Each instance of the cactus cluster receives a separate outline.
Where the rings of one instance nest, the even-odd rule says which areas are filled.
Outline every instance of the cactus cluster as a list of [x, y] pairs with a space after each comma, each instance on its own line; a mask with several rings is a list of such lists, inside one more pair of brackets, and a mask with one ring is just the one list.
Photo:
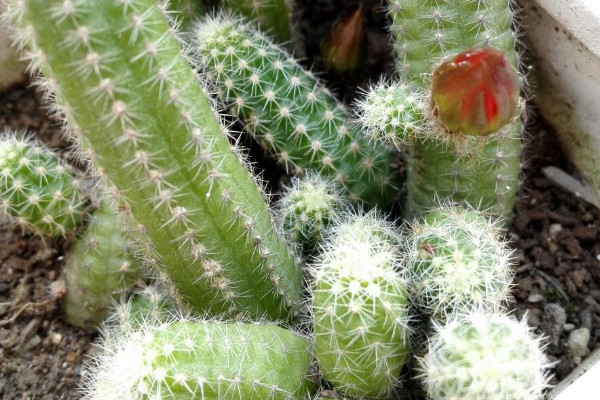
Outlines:
[[[107, 203], [91, 214], [89, 225], [66, 259], [66, 318], [81, 326], [98, 325], [105, 317], [108, 303], [125, 298], [105, 323], [102, 351], [93, 359], [85, 386], [87, 400], [224, 399], [388, 398], [397, 390], [403, 368], [411, 356], [411, 336], [416, 318], [431, 319], [434, 329], [419, 368], [430, 399], [539, 399], [546, 384], [546, 360], [527, 327], [500, 313], [511, 283], [510, 254], [495, 218], [509, 218], [518, 184], [521, 138], [509, 0], [389, 0], [402, 82], [378, 83], [358, 105], [358, 125], [322, 84], [270, 38], [239, 18], [221, 15], [204, 19], [193, 29], [191, 47], [178, 34], [177, 10], [193, 4], [187, 0], [173, 3], [146, 0], [8, 0], [7, 19], [35, 67], [41, 71], [40, 86], [74, 138], [104, 192], [114, 197], [128, 236], [121, 236], [121, 220]], [[73, 172], [54, 155], [9, 134], [0, 147], [2, 209], [8, 214], [44, 234], [64, 234], [79, 225], [86, 201]], [[252, 175], [238, 139], [223, 128], [215, 108], [223, 103], [270, 155], [278, 160], [293, 183], [284, 189], [272, 216], [261, 181]], [[250, 16], [282, 38], [289, 32], [288, 5], [281, 0], [227, 0], [224, 6]], [[403, 186], [397, 149], [403, 150], [408, 175], [405, 232], [382, 216], [395, 206]], [[128, 289], [140, 276], [139, 261], [131, 258], [129, 240], [162, 280], [160, 290], [149, 287], [132, 295]], [[496, 47], [505, 53], [472, 47]], [[485, 216], [468, 205], [483, 209]]]

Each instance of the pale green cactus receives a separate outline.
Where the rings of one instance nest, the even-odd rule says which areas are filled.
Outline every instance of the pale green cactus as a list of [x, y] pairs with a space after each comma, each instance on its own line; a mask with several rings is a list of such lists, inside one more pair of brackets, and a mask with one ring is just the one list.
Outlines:
[[176, 398], [194, 400], [224, 399], [239, 400], [274, 400], [307, 399], [314, 389], [314, 384], [311, 379], [311, 360], [310, 342], [306, 337], [274, 325], [254, 323], [231, 323], [189, 320], [182, 319], [158, 325], [145, 323], [138, 330], [110, 332], [106, 334], [102, 353], [95, 355], [84, 387], [86, 400], [135, 400]]
[[475, 310], [500, 311], [510, 291], [512, 278], [511, 261], [512, 252], [502, 237], [502, 231], [498, 225], [476, 211], [448, 205], [444, 205], [425, 214], [411, 224], [406, 236], [406, 268], [408, 276], [410, 295], [417, 307], [435, 320], [442, 322], [450, 318], [457, 313], [463, 314]]
[[63, 302], [66, 318], [69, 323], [90, 330], [96, 329], [107, 315], [110, 308], [123, 293], [134, 285], [142, 277], [140, 262], [132, 254], [129, 243], [124, 238], [121, 222], [116, 210], [106, 202], [102, 202], [99, 208], [93, 212], [85, 232], [74, 244], [66, 256], [64, 271], [67, 291]]
[[401, 369], [408, 357], [410, 349], [408, 308], [405, 282], [396, 270], [400, 267], [399, 244], [390, 233], [391, 225], [375, 213], [361, 216], [355, 215], [332, 230], [332, 234], [312, 270], [312, 317], [315, 352], [321, 374], [340, 393], [357, 398], [387, 397], [398, 382]]
[[64, 115], [71, 132], [108, 186], [131, 225], [130, 230], [149, 261], [160, 267], [184, 302], [200, 313], [236, 315], [291, 320], [298, 310], [302, 288], [302, 275], [294, 257], [276, 230], [261, 191], [243, 163], [240, 151], [232, 147], [188, 61], [182, 54], [179, 41], [169, 23], [167, 6], [152, 0], [9, 0], [7, 13], [17, 37], [28, 47], [33, 64], [41, 70], [45, 79], [42, 84], [54, 101], [54, 109]]
[[548, 385], [548, 376], [546, 370], [550, 365], [542, 351], [540, 339], [536, 339], [524, 321], [520, 323], [507, 315], [476, 312], [454, 318], [445, 325], [437, 327], [437, 332], [430, 340], [428, 353], [420, 362], [421, 376], [429, 397], [433, 400], [459, 399], [468, 400], [542, 400], [544, 390]]

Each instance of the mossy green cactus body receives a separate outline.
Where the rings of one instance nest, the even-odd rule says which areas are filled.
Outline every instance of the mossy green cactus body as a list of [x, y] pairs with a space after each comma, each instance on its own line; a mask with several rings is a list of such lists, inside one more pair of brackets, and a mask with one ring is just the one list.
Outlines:
[[84, 195], [80, 186], [80, 181], [75, 175], [70, 166], [64, 162], [54, 153], [39, 143], [26, 139], [20, 139], [14, 134], [5, 131], [0, 139], [0, 206], [3, 214], [13, 219], [20, 225], [40, 235], [62, 235], [74, 229], [81, 220], [85, 203]]
[[240, 313], [273, 319], [290, 319], [294, 315], [302, 291], [302, 276], [294, 258], [276, 231], [261, 191], [242, 162], [237, 150], [231, 146], [216, 117], [165, 16], [166, 6], [151, 0], [51, 0], [10, 0], [9, 13], [18, 34], [31, 51], [31, 56], [46, 78], [45, 87], [55, 94], [56, 109], [65, 115], [71, 130], [102, 176], [108, 181], [120, 207], [133, 222], [131, 230], [149, 260], [157, 264], [173, 284], [182, 300], [200, 313], [236, 315]]
[[223, 0], [225, 6], [234, 12], [243, 15], [249, 20], [257, 24], [263, 32], [265, 32], [278, 43], [282, 44], [290, 40], [290, 32], [292, 4], [292, 0]]
[[388, 234], [389, 224], [378, 220], [375, 214], [355, 217], [341, 225], [344, 230], [333, 229], [334, 235], [326, 245], [312, 272], [314, 279], [312, 290], [313, 333], [315, 345], [315, 353], [321, 373], [338, 391], [352, 397], [386, 397], [398, 381], [401, 369], [409, 354], [409, 339], [406, 290], [404, 281], [396, 271], [399, 261], [397, 245]]
[[140, 268], [140, 262], [132, 256], [128, 242], [124, 238], [120, 219], [115, 209], [106, 203], [102, 203], [92, 216], [88, 226], [82, 237], [76, 241], [66, 257], [65, 270], [65, 276], [67, 291], [64, 301], [65, 314], [68, 322], [86, 329], [96, 329], [106, 316], [108, 311], [120, 294], [130, 288], [141, 275]]
[[[508, 124], [488, 136], [477, 137], [466, 135], [462, 132], [449, 132], [437, 119], [435, 108], [426, 99], [423, 107], [424, 127], [417, 135], [410, 135], [401, 147], [405, 150], [407, 162], [407, 200], [406, 207], [409, 214], [421, 213], [434, 206], [437, 199], [450, 199], [482, 209], [508, 223], [511, 216], [519, 184], [521, 145], [521, 124], [519, 115], [515, 115]], [[398, 61], [398, 71], [403, 81], [416, 87], [417, 91], [430, 92], [433, 70], [444, 60], [468, 49], [482, 47], [492, 47], [505, 53], [513, 68], [517, 68], [514, 34], [510, 27], [514, 22], [509, 0], [468, 0], [464, 1], [410, 0], [388, 0], [389, 8], [393, 21], [391, 30], [395, 38]]]
[[500, 228], [475, 211], [458, 207], [444, 206], [429, 212], [412, 224], [407, 236], [407, 251], [406, 266], [409, 276], [409, 285], [411, 296], [420, 309], [440, 323], [457, 313], [464, 314], [476, 310], [499, 311], [508, 294], [512, 278], [510, 258], [512, 253], [501, 238]]
[[285, 52], [247, 24], [225, 18], [216, 18], [205, 21], [197, 27], [196, 36], [200, 62], [207, 72], [208, 79], [215, 82], [219, 94], [244, 123], [248, 132], [291, 173], [298, 174], [312, 171], [337, 180], [350, 200], [356, 202], [360, 201], [372, 206], [388, 207], [393, 203], [402, 184], [393, 152], [381, 147], [370, 144], [363, 138], [348, 117], [344, 109], [320, 83]]
[[341, 211], [345, 208], [346, 204], [333, 181], [324, 179], [318, 175], [309, 175], [302, 179], [293, 178], [292, 185], [286, 188], [278, 203], [278, 216], [283, 226], [283, 230], [300, 248], [304, 254], [311, 254], [322, 241], [324, 233], [338, 216]]
[[313, 390], [313, 384], [310, 379], [311, 354], [310, 343], [306, 338], [286, 329], [272, 325], [181, 320], [156, 326], [145, 325], [140, 329], [125, 335], [108, 333], [104, 345], [104, 354], [97, 358], [94, 368], [95, 375], [86, 386], [86, 400], [141, 400], [145, 399], [234, 400], [279, 400], [306, 399]]
[[428, 353], [421, 361], [421, 374], [429, 397], [433, 400], [460, 399], [467, 400], [537, 400], [542, 398], [543, 391], [548, 382], [545, 370], [549, 365], [540, 347], [539, 340], [534, 339], [525, 322], [520, 323], [505, 315], [496, 314], [473, 313], [452, 319], [444, 326], [439, 326], [436, 333], [430, 340]]

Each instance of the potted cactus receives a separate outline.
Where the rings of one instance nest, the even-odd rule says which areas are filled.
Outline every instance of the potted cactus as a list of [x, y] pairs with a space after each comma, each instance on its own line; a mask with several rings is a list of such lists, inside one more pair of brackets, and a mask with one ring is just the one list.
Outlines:
[[[523, 81], [515, 48], [514, 11], [509, 0], [451, 2], [392, 0], [386, 5], [395, 71], [385, 83], [367, 85], [358, 101], [343, 103], [289, 51], [304, 34], [305, 51], [323, 51], [329, 62], [344, 62], [333, 53], [359, 45], [381, 6], [361, 4], [349, 18], [340, 18], [324, 46], [310, 46], [309, 35], [297, 19], [304, 4], [281, 1], [230, 1], [211, 5], [193, 1], [119, 0], [7, 0], [3, 19], [22, 55], [30, 60], [37, 87], [73, 148], [58, 154], [26, 133], [7, 129], [0, 139], [0, 199], [6, 222], [28, 236], [62, 248], [65, 257], [46, 263], [63, 267], [62, 275], [49, 287], [56, 314], [85, 333], [100, 330], [99, 348], [88, 356], [79, 386], [82, 398], [90, 400], [163, 398], [234, 399], [400, 398], [405, 390], [414, 398], [541, 399], [549, 385], [553, 360], [544, 352], [546, 340], [529, 320], [514, 312], [515, 244], [507, 241], [509, 224], [523, 216], [514, 214], [520, 184], [525, 102], [520, 96]], [[41, 332], [51, 326], [32, 322], [18, 348], [27, 355], [45, 334], [44, 348], [60, 348], [62, 336]], [[585, 356], [590, 333], [572, 326], [572, 358]], [[206, 5], [220, 9], [190, 24], [192, 14], [203, 14]], [[560, 229], [552, 224], [550, 238], [558, 249]], [[27, 305], [0, 324], [10, 324], [31, 306]], [[351, 71], [358, 66], [330, 66], [333, 71]], [[336, 36], [335, 32], [352, 30], [357, 17], [354, 34]], [[11, 351], [11, 335], [1, 343]], [[264, 169], [266, 182], [255, 173]], [[251, 146], [249, 155], [240, 144]]]

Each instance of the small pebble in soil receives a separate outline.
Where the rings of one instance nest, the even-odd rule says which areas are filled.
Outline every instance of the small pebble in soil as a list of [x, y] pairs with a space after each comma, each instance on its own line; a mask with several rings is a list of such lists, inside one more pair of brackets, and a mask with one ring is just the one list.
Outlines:
[[538, 303], [544, 300], [544, 296], [543, 296], [539, 294], [533, 294], [528, 297], [528, 302], [534, 304], [534, 303]]
[[571, 355], [575, 357], [584, 357], [587, 353], [588, 348], [588, 344], [590, 337], [590, 331], [586, 328], [580, 328], [570, 332], [569, 337], [567, 342], [567, 346]]
[[549, 337], [549, 351], [556, 351], [559, 346], [561, 334], [567, 319], [566, 311], [558, 304], [554, 303], [549, 303], [544, 308], [544, 313], [542, 318], [541, 329]]

